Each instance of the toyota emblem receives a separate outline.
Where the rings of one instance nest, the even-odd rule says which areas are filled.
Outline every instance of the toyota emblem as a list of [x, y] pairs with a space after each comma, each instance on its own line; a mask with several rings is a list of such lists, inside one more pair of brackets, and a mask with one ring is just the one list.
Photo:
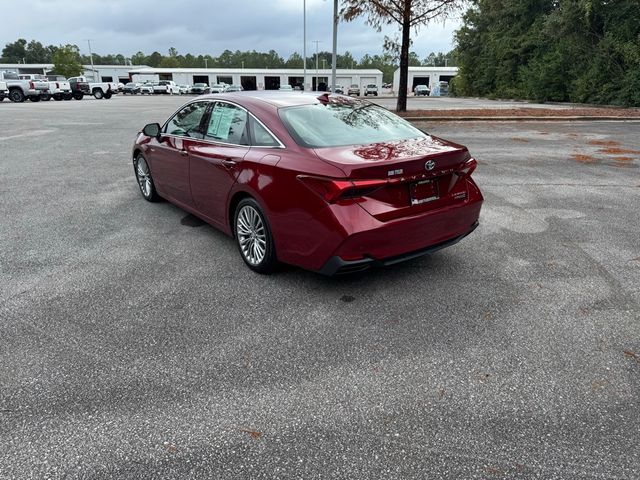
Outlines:
[[435, 162], [432, 160], [430, 160], [425, 163], [425, 169], [431, 171], [429, 170], [433, 170], [435, 167]]

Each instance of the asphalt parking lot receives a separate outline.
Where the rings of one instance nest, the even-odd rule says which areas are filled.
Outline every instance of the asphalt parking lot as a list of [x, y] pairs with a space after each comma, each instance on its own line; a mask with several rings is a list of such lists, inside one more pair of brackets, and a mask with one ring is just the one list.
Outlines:
[[479, 229], [456, 246], [405, 264], [348, 277], [327, 278], [291, 267], [271, 276], [258, 276], [245, 267], [232, 240], [168, 203], [149, 204], [140, 197], [129, 156], [135, 133], [146, 123], [165, 120], [186, 98], [117, 96], [112, 99], [0, 105], [0, 478], [194, 478], [502, 479], [636, 479], [640, 477], [640, 246], [640, 122], [445, 122], [421, 124], [430, 132], [467, 145], [480, 162], [475, 176], [486, 198]]

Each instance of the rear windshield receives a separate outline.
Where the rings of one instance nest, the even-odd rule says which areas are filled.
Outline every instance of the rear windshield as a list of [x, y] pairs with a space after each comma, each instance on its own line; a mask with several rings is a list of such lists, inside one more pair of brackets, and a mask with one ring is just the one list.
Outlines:
[[291, 135], [299, 145], [310, 148], [317, 148], [366, 144], [393, 141], [414, 138], [426, 138], [425, 134], [398, 116], [383, 108], [373, 104], [355, 101], [347, 103], [330, 102], [326, 104], [317, 104], [283, 108], [279, 111], [281, 119]]
[[13, 72], [4, 72], [4, 78], [10, 80], [18, 80], [19, 78], [17, 74]]

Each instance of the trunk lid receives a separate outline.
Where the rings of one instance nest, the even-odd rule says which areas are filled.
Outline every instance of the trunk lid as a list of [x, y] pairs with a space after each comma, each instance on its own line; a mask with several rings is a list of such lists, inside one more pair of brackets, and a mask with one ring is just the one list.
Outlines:
[[467, 147], [432, 136], [422, 138], [366, 145], [355, 145], [314, 149], [316, 155], [322, 160], [341, 169], [349, 180], [355, 181], [377, 180], [383, 186], [371, 191], [366, 191], [364, 195], [357, 199], [357, 203], [368, 212], [379, 220], [385, 221], [443, 207], [466, 198], [466, 184], [458, 181], [461, 177], [459, 172], [470, 158]]

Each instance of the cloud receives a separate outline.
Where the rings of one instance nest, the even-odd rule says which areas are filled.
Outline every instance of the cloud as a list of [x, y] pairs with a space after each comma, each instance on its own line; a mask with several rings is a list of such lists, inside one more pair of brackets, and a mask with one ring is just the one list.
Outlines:
[[[286, 58], [295, 51], [302, 53], [303, 23], [302, 0], [246, 0], [242, 2], [226, 0], [155, 0], [151, 2], [141, 2], [134, 0], [84, 0], [80, 9], [76, 0], [26, 0], [21, 3], [21, 9], [4, 9], [0, 41], [2, 45], [20, 38], [35, 39], [45, 44], [77, 44], [83, 52], [88, 50], [86, 39], [91, 38], [93, 51], [100, 54], [119, 53], [130, 55], [140, 50], [148, 54], [156, 50], [165, 54], [170, 46], [182, 53], [219, 55], [224, 50], [275, 50]], [[373, 54], [381, 53], [384, 36], [393, 34], [396, 30], [389, 26], [379, 33], [360, 20], [339, 24], [338, 52], [350, 51], [357, 59], [366, 53]], [[332, 45], [332, 16], [333, 2], [329, 0], [307, 0], [307, 54], [316, 50], [313, 40], [321, 40], [320, 50], [330, 50]], [[432, 51], [449, 51], [452, 47], [452, 32], [460, 25], [457, 19], [444, 24], [433, 24], [414, 35], [413, 49], [422, 58]]]

